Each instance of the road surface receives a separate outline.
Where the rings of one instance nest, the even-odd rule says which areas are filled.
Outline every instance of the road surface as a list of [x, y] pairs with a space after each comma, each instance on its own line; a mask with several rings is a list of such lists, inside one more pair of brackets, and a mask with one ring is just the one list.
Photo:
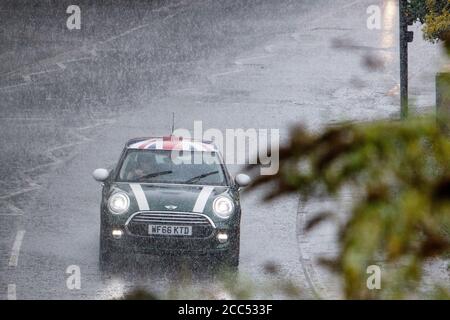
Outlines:
[[[192, 129], [194, 121], [202, 120], [204, 129], [280, 129], [281, 142], [287, 140], [290, 125], [301, 122], [313, 130], [344, 120], [357, 121], [398, 117], [397, 1], [338, 0], [302, 1], [295, 0], [267, 1], [176, 0], [147, 3], [142, 1], [95, 5], [78, 0], [82, 16], [81, 30], [66, 30], [68, 1], [43, 1], [34, 6], [27, 2], [6, 2], [0, 6], [3, 44], [0, 53], [1, 149], [0, 190], [0, 299], [107, 299], [119, 297], [137, 287], [146, 289], [162, 297], [168, 297], [168, 289], [177, 288], [186, 272], [185, 263], [193, 273], [193, 287], [200, 297], [227, 297], [217, 277], [183, 260], [160, 260], [149, 257], [137, 257], [116, 273], [103, 275], [98, 268], [98, 244], [100, 187], [91, 177], [93, 169], [114, 164], [126, 140], [136, 136], [165, 135], [170, 133], [172, 112], [176, 115], [176, 127]], [[315, 257], [321, 254], [336, 255], [335, 226], [325, 227], [310, 237], [302, 232], [303, 221], [320, 206], [313, 203], [301, 204], [295, 194], [267, 203], [261, 201], [265, 189], [244, 193], [242, 198], [241, 259], [239, 274], [246, 287], [254, 286], [256, 297], [271, 298], [293, 297], [278, 290], [269, 290], [266, 284], [273, 280], [288, 279], [301, 289], [300, 298], [340, 298], [339, 283], [316, 264]], [[440, 64], [439, 47], [421, 41], [418, 31], [411, 52], [411, 90], [418, 111], [427, 110], [434, 102], [433, 77]], [[381, 30], [367, 29], [367, 7], [378, 4], [382, 13]], [[69, 290], [67, 283], [69, 266], [78, 266], [81, 273], [81, 289]], [[382, 64], [373, 70], [367, 67], [367, 62], [374, 59]], [[237, 166], [230, 166], [233, 174], [242, 170]]]

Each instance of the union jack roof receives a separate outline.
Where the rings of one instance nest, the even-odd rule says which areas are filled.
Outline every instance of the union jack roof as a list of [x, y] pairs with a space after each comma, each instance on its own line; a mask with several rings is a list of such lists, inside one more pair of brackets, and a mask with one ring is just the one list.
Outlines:
[[189, 151], [193, 151], [210, 152], [217, 151], [215, 146], [212, 142], [208, 141], [202, 141], [173, 136], [162, 137], [140, 138], [130, 140], [127, 144], [128, 149], [160, 150], [168, 150]]

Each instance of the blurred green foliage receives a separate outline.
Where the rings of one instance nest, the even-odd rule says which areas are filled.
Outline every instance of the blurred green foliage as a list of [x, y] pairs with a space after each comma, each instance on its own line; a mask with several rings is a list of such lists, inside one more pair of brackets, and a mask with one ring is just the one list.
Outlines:
[[[426, 258], [447, 254], [450, 246], [450, 139], [436, 122], [435, 118], [421, 118], [402, 122], [382, 121], [363, 124], [344, 124], [328, 128], [320, 133], [312, 133], [300, 126], [293, 130], [290, 141], [280, 152], [280, 172], [274, 176], [263, 176], [255, 181], [255, 186], [271, 182], [276, 184], [266, 199], [292, 192], [299, 192], [302, 198], [338, 196], [345, 187], [355, 190], [352, 209], [349, 218], [340, 230], [340, 253], [337, 261], [327, 261], [343, 276], [346, 298], [401, 298], [413, 293], [421, 278], [422, 264]], [[368, 290], [366, 286], [367, 266], [383, 261], [383, 290]], [[310, 223], [315, 224], [329, 217], [331, 213], [320, 213]]]
[[444, 35], [450, 33], [450, 0], [409, 0], [409, 13], [414, 21], [419, 21], [424, 24], [423, 30], [425, 39], [433, 42], [439, 40], [444, 40]]
[[218, 270], [212, 277], [208, 277], [201, 281], [192, 279], [192, 275], [187, 272], [180, 278], [172, 283], [168, 290], [158, 294], [149, 291], [143, 288], [136, 288], [124, 294], [120, 299], [129, 300], [152, 300], [156, 299], [183, 300], [199, 299], [203, 300], [207, 299], [222, 300], [236, 299], [240, 300], [255, 299], [267, 299], [271, 298], [280, 299], [304, 299], [308, 298], [304, 289], [287, 277], [277, 264], [269, 262], [262, 266], [265, 274], [265, 280], [256, 282], [248, 277], [224, 270]]

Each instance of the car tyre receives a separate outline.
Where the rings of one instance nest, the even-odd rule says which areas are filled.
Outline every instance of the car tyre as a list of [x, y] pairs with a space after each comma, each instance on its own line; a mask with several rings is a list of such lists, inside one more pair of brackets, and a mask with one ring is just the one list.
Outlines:
[[110, 271], [114, 263], [113, 251], [111, 246], [108, 240], [104, 235], [102, 231], [100, 236], [99, 257], [99, 262], [100, 270], [103, 271]]
[[240, 245], [240, 241], [239, 236], [236, 236], [230, 244], [230, 248], [226, 251], [215, 254], [215, 259], [218, 267], [225, 271], [235, 273], [238, 271], [239, 265]]

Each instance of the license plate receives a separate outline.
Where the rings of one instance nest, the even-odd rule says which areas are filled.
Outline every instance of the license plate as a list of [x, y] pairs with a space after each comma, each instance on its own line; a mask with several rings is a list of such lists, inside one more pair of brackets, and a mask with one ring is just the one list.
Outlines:
[[151, 223], [148, 227], [148, 231], [149, 235], [160, 235], [181, 236], [191, 236], [192, 234], [192, 226], [186, 226], [164, 225], [151, 225]]

